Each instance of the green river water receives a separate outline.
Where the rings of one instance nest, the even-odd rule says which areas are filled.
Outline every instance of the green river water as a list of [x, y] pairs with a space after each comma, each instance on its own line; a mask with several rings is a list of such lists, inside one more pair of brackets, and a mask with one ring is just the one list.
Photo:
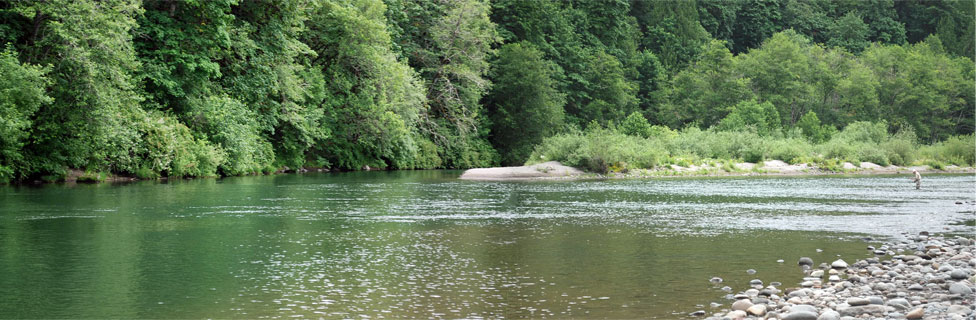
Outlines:
[[[811, 256], [817, 263], [869, 257], [866, 246], [922, 231], [972, 234], [976, 181], [973, 175], [927, 175], [920, 191], [904, 176], [834, 177], [699, 178], [557, 182], [478, 182], [457, 180], [460, 171], [400, 171], [305, 174], [93, 185], [0, 186], [0, 318], [646, 318], [675, 319], [699, 309], [712, 313], [711, 301], [729, 306], [721, 285], [744, 291], [752, 278], [795, 287], [803, 276], [795, 264], [800, 256]], [[713, 275], [726, 279], [719, 285], [708, 282]]]

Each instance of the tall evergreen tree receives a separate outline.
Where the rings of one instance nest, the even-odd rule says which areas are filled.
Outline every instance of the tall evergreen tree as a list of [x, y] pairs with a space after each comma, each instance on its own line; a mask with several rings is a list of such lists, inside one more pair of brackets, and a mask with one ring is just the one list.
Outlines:
[[492, 78], [494, 84], [488, 100], [492, 123], [491, 141], [501, 155], [502, 165], [521, 165], [526, 161], [534, 146], [547, 137], [557, 132], [563, 125], [565, 97], [557, 91], [556, 84], [552, 76], [556, 67], [553, 63], [544, 59], [542, 52], [536, 49], [528, 42], [503, 45], [499, 51], [498, 58], [493, 62]]

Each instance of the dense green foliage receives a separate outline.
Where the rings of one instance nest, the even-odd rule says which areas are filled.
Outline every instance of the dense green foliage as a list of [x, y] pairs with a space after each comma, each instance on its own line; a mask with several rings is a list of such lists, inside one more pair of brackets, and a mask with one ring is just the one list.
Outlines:
[[[801, 163], [813, 164], [825, 170], [843, 171], [842, 162], [852, 162], [855, 166], [862, 162], [871, 162], [882, 166], [924, 164], [940, 169], [947, 165], [971, 166], [976, 165], [973, 149], [974, 135], [953, 136], [945, 141], [929, 146], [919, 145], [913, 131], [903, 130], [890, 135], [886, 122], [855, 122], [825, 141], [817, 141], [818, 137], [809, 137], [796, 130], [788, 132], [774, 131], [762, 135], [752, 126], [727, 130], [717, 126], [704, 130], [692, 127], [677, 131], [648, 124], [636, 125], [629, 118], [625, 126], [606, 128], [596, 126], [580, 131], [559, 134], [546, 139], [536, 147], [527, 162], [531, 164], [553, 160], [599, 173], [624, 172], [634, 169], [666, 169], [671, 165], [689, 167], [693, 165], [708, 166], [712, 170], [735, 172], [746, 170], [732, 166], [735, 161], [758, 162], [769, 160], [781, 160], [792, 164]], [[746, 108], [763, 109], [751, 102]], [[643, 127], [645, 131], [635, 131], [634, 127]]]
[[508, 165], [521, 165], [528, 157], [533, 147], [563, 127], [565, 97], [556, 90], [553, 75], [555, 66], [543, 58], [541, 52], [528, 43], [505, 44], [499, 51], [498, 57], [494, 64], [493, 77], [495, 81], [489, 103], [494, 109], [490, 110], [492, 125], [492, 142], [498, 149], [502, 156], [502, 163]]
[[0, 53], [0, 182], [6, 182], [14, 178], [14, 168], [22, 166], [26, 159], [22, 151], [31, 130], [33, 114], [39, 110], [41, 106], [51, 102], [51, 98], [46, 95], [45, 90], [48, 80], [45, 76], [46, 70], [30, 65], [23, 65], [17, 61], [16, 53], [9, 49]]
[[[112, 173], [143, 178], [242, 175], [312, 167], [352, 170], [367, 168], [460, 168], [523, 163], [541, 141], [568, 154], [621, 153], [620, 157], [566, 160], [604, 171], [618, 161], [647, 167], [688, 155], [703, 158], [761, 158], [776, 154], [809, 156], [809, 148], [841, 158], [869, 158], [904, 164], [920, 159], [949, 163], [971, 162], [976, 105], [974, 1], [810, 0], [538, 0], [213, 0], [203, 1], [141, 0], [0, 1], [0, 165], [0, 181], [62, 179], [73, 169], [96, 181]], [[872, 148], [856, 148], [840, 143], [864, 121], [884, 122], [887, 140], [873, 141]], [[749, 143], [721, 152], [699, 146], [713, 137], [735, 141], [769, 140], [761, 150]], [[632, 153], [614, 142], [655, 150]]]

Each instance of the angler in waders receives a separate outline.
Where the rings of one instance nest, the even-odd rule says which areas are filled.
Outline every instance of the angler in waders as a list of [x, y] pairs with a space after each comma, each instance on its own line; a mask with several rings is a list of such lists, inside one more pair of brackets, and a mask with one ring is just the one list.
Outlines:
[[912, 181], [915, 182], [917, 191], [919, 188], [920, 190], [921, 182], [921, 176], [919, 172], [917, 170], [913, 169], [913, 176]]

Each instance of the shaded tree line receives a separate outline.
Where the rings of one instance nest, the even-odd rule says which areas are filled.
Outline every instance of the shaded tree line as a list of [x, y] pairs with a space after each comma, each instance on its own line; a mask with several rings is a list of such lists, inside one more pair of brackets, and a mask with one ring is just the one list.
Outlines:
[[523, 163], [541, 139], [559, 133], [618, 123], [635, 114], [652, 124], [674, 128], [753, 125], [751, 110], [776, 110], [768, 125], [843, 129], [846, 124], [867, 119], [885, 119], [895, 128], [912, 127], [922, 141], [936, 141], [973, 131], [973, 1], [810, 1], [788, 0], [683, 1], [359, 0], [220, 0], [198, 1], [154, 0], [0, 1], [0, 181], [64, 178], [70, 168], [135, 176], [142, 178], [241, 175], [311, 167], [357, 170], [363, 168], [459, 168]]

